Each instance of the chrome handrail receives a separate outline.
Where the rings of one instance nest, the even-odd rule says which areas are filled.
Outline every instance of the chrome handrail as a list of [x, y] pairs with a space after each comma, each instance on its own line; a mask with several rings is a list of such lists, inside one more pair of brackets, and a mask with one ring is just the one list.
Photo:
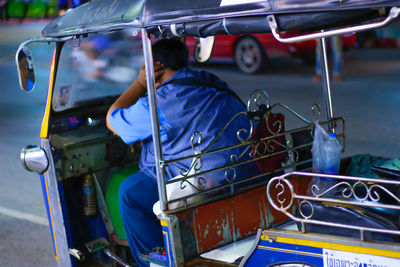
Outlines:
[[[392, 180], [361, 177], [356, 177], [341, 175], [333, 175], [303, 172], [292, 172], [274, 177], [268, 182], [266, 193], [269, 204], [275, 209], [283, 213], [294, 221], [302, 224], [302, 231], [306, 231], [305, 224], [311, 224], [350, 229], [360, 231], [360, 237], [363, 241], [365, 232], [387, 233], [388, 234], [400, 235], [400, 230], [386, 229], [381, 229], [341, 223], [335, 223], [318, 219], [313, 219], [314, 211], [313, 203], [324, 203], [329, 206], [329, 203], [357, 207], [367, 207], [400, 211], [400, 198], [384, 186], [400, 186], [400, 181]], [[301, 195], [300, 192], [296, 192], [290, 178], [299, 179], [302, 177], [314, 177], [314, 179], [335, 179], [336, 183], [322, 190], [314, 183], [311, 187], [311, 192], [306, 195]], [[383, 193], [391, 198], [396, 204], [391, 204], [379, 203]], [[365, 192], [362, 196], [355, 190], [359, 187], [365, 188]], [[310, 210], [306, 215], [302, 209], [304, 205], [310, 205]], [[295, 204], [300, 214], [294, 215], [292, 211]], [[272, 194], [273, 188], [276, 191]], [[336, 195], [331, 194], [335, 191]]]
[[283, 38], [279, 35], [279, 31], [277, 23], [274, 15], [267, 16], [267, 21], [270, 27], [272, 33], [277, 40], [283, 43], [291, 43], [307, 41], [311, 40], [324, 38], [339, 35], [341, 35], [370, 30], [380, 28], [387, 25], [395, 19], [400, 15], [400, 8], [396, 7], [392, 7], [388, 15], [383, 21], [370, 23], [369, 24], [353, 26], [349, 27], [320, 32], [314, 33], [298, 36], [293, 37]]

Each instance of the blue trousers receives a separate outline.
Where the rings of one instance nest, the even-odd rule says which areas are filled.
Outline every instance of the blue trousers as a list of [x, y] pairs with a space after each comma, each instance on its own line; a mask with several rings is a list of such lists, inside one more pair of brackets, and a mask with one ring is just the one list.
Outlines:
[[[333, 61], [333, 69], [332, 73], [334, 77], [337, 76], [341, 75], [343, 68], [343, 54], [342, 41], [341, 36], [333, 36], [335, 37], [328, 38], [327, 41], [327, 46], [329, 41], [330, 41], [332, 55]], [[316, 55], [316, 60], [315, 71], [317, 75], [321, 75], [321, 70], [320, 55], [322, 51], [321, 50], [319, 46], [317, 44]]]
[[122, 183], [119, 190], [119, 196], [120, 210], [124, 227], [126, 232], [130, 248], [134, 258], [139, 265], [140, 266], [149, 266], [149, 264], [139, 259], [139, 254], [142, 253], [151, 251], [153, 247], [163, 247], [163, 240], [161, 227], [160, 223], [152, 210], [154, 203], [158, 201], [158, 194], [157, 183], [154, 177], [147, 176], [144, 172], [140, 171], [125, 179]]

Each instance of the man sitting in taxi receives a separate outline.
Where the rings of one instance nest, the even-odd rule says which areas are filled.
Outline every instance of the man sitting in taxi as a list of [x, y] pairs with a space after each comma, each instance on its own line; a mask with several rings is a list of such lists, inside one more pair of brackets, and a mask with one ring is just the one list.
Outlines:
[[[199, 72], [188, 67], [189, 61], [188, 51], [185, 45], [177, 39], [167, 39], [159, 41], [152, 46], [157, 90], [156, 90], [160, 127], [163, 160], [169, 160], [194, 154], [191, 144], [191, 137], [195, 132], [200, 131], [202, 135], [201, 143], [196, 145], [196, 149], [200, 151], [204, 150], [235, 114], [245, 111], [245, 107], [237, 97], [229, 88], [227, 84], [211, 73], [203, 71]], [[131, 85], [111, 106], [107, 115], [107, 127], [121, 138], [128, 145], [142, 140], [142, 148], [139, 166], [140, 171], [127, 178], [120, 186], [120, 207], [122, 219], [132, 253], [136, 261], [142, 266], [148, 265], [139, 259], [138, 254], [150, 251], [155, 247], [163, 246], [160, 222], [152, 212], [153, 204], [159, 200], [157, 185], [153, 142], [148, 99], [145, 95], [147, 88], [144, 66], [138, 77]], [[249, 121], [244, 115], [235, 118], [214, 144], [209, 147], [207, 151], [240, 143], [235, 134], [242, 128], [249, 130], [250, 126]], [[217, 186], [226, 183], [227, 175], [231, 175], [231, 180], [236, 177], [247, 178], [256, 170], [255, 164], [235, 166], [235, 174], [226, 174], [224, 170], [203, 177], [206, 181], [205, 189]], [[202, 167], [201, 171], [232, 164], [231, 157], [232, 153], [239, 156], [244, 150], [237, 148], [216, 154], [202, 156]], [[192, 160], [169, 164], [165, 169], [166, 181], [178, 175], [181, 169], [189, 170]], [[249, 157], [247, 152], [244, 158]]]

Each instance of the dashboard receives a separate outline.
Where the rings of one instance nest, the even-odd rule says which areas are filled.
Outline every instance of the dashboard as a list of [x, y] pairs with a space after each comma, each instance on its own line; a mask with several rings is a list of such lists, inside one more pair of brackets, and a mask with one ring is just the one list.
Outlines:
[[132, 153], [129, 148], [119, 137], [115, 136], [107, 129], [105, 119], [109, 104], [100, 106], [94, 105], [81, 109], [74, 109], [70, 111], [64, 111], [60, 114], [55, 113], [51, 121], [51, 142], [53, 150], [53, 155], [56, 171], [57, 180], [61, 180], [107, 169], [113, 167], [121, 167], [132, 162], [138, 161], [139, 157], [139, 152]]

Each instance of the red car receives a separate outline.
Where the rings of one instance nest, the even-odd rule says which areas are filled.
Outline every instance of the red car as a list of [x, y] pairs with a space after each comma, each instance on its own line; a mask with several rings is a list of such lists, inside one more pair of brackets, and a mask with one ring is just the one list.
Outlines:
[[[285, 54], [289, 54], [293, 56], [299, 57], [307, 64], [315, 64], [315, 50], [316, 40], [289, 44], [282, 43], [276, 40], [271, 33], [264, 33], [262, 34], [238, 35], [217, 35], [215, 41], [212, 57], [214, 59], [231, 59], [233, 58], [239, 68], [246, 73], [254, 73], [260, 71], [265, 65], [267, 58], [279, 56]], [[342, 41], [344, 49], [348, 49], [354, 46], [356, 39], [356, 35], [353, 34], [343, 36]], [[191, 37], [187, 37], [186, 40], [190, 55], [194, 55], [195, 39]]]

